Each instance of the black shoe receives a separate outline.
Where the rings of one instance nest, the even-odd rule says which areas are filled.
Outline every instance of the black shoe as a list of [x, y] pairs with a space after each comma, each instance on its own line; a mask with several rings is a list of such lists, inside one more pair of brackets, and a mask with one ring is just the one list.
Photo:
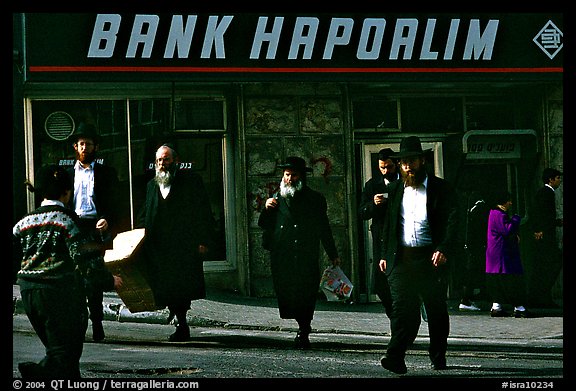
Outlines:
[[102, 322], [93, 322], [92, 325], [92, 331], [93, 331], [92, 335], [93, 341], [98, 342], [100, 342], [105, 339], [105, 335], [103, 327]]
[[397, 374], [403, 374], [407, 373], [407, 368], [404, 362], [403, 361], [399, 361], [393, 360], [385, 356], [384, 355], [381, 359], [381, 363], [382, 367], [388, 370]]
[[508, 317], [510, 316], [506, 311], [502, 310], [497, 310], [491, 309], [490, 313], [491, 317]]
[[305, 350], [311, 349], [311, 345], [308, 334], [298, 332], [294, 340], [294, 345], [296, 349]]
[[430, 365], [432, 365], [432, 369], [437, 370], [446, 370], [447, 368], [446, 360], [445, 359], [443, 360], [437, 360]]
[[169, 336], [169, 341], [172, 342], [185, 342], [189, 340], [190, 338], [190, 331], [188, 326], [187, 325], [185, 326], [177, 326], [175, 332]]
[[530, 318], [534, 317], [532, 313], [526, 310], [522, 311], [514, 310], [514, 317], [517, 318]]
[[34, 362], [22, 362], [18, 364], [18, 368], [23, 379], [43, 378], [43, 368], [38, 364]]

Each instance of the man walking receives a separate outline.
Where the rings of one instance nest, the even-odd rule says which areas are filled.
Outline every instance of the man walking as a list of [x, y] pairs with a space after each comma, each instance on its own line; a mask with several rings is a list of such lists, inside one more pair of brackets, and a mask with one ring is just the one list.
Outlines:
[[158, 308], [169, 307], [171, 318], [176, 316], [177, 324], [175, 332], [169, 336], [169, 341], [176, 342], [186, 341], [191, 337], [186, 315], [192, 300], [202, 299], [206, 297], [203, 263], [213, 239], [214, 221], [208, 196], [201, 177], [197, 174], [178, 170], [179, 155], [171, 145], [165, 144], [158, 148], [155, 155], [155, 177], [148, 182], [145, 203], [139, 215], [138, 226], [146, 228], [146, 238], [144, 244], [145, 266], [149, 282]]
[[387, 148], [379, 151], [378, 156], [378, 173], [367, 181], [362, 192], [359, 210], [359, 215], [362, 220], [371, 220], [370, 230], [372, 238], [374, 270], [374, 290], [384, 307], [387, 314], [391, 312], [391, 298], [389, 285], [385, 274], [378, 267], [382, 251], [381, 249], [382, 231], [388, 200], [388, 195], [387, 186], [392, 182], [398, 180], [399, 176], [396, 164], [391, 157], [394, 153], [393, 149]]
[[529, 287], [529, 302], [532, 307], [549, 308], [558, 307], [552, 298], [552, 289], [562, 268], [562, 259], [557, 240], [556, 227], [563, 227], [563, 219], [557, 217], [555, 193], [562, 181], [562, 172], [552, 168], [544, 168], [542, 175], [542, 181], [544, 185], [536, 192], [532, 205], [530, 216], [533, 238], [535, 266], [532, 272]]
[[427, 314], [430, 337], [429, 354], [433, 369], [442, 370], [447, 368], [446, 360], [447, 340], [449, 333], [449, 318], [447, 306], [447, 263], [451, 258], [457, 232], [457, 199], [455, 191], [447, 181], [426, 172], [425, 166], [426, 158], [418, 136], [411, 136], [403, 139], [400, 145], [400, 151], [395, 157], [399, 158], [402, 179], [389, 185], [389, 206], [385, 219], [383, 237], [383, 253], [379, 268], [387, 274], [392, 296], [392, 311], [390, 315], [391, 337], [386, 353], [381, 359], [381, 365], [386, 369], [398, 374], [406, 374], [405, 354], [416, 338], [420, 325], [420, 308], [422, 300]]
[[265, 207], [260, 216], [257, 224], [264, 229], [267, 242], [264, 247], [271, 251], [271, 270], [274, 287], [278, 302], [280, 317], [284, 319], [295, 319], [300, 327], [295, 340], [295, 347], [299, 349], [310, 349], [309, 337], [320, 281], [319, 251], [321, 242], [333, 265], [338, 266], [340, 262], [327, 215], [327, 204], [324, 196], [308, 187], [306, 180], [306, 173], [311, 171], [301, 157], [288, 157], [285, 163], [278, 166], [284, 170], [280, 186], [280, 191], [266, 200]]
[[[95, 126], [81, 123], [73, 145], [77, 162], [68, 171], [73, 179], [74, 187], [73, 196], [70, 202], [71, 207], [79, 217], [78, 225], [81, 231], [95, 246], [102, 256], [106, 249], [112, 248], [112, 240], [117, 232], [118, 210], [118, 193], [119, 181], [115, 168], [95, 162], [99, 146], [99, 140]], [[103, 326], [103, 291], [86, 280], [86, 292], [90, 318], [92, 325], [92, 334], [94, 342], [101, 342], [105, 337]], [[102, 257], [95, 257], [94, 261], [103, 262], [96, 267], [105, 268]]]

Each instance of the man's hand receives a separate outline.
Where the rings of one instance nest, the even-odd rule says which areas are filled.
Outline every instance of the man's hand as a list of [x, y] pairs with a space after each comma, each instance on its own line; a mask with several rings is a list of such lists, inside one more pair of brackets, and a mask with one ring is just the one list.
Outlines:
[[447, 260], [447, 259], [443, 253], [439, 251], [435, 251], [432, 256], [432, 261], [434, 266], [437, 267], [445, 264]]
[[96, 229], [97, 229], [101, 232], [103, 232], [107, 230], [109, 226], [107, 220], [102, 218], [103, 219], [99, 219], [96, 224]]
[[387, 261], [383, 259], [379, 261], [379, 268], [381, 272], [385, 272], [386, 270]]
[[114, 289], [116, 290], [120, 289], [123, 285], [123, 281], [122, 277], [115, 275], [114, 276]]
[[267, 209], [274, 208], [278, 206], [278, 201], [274, 198], [269, 198], [266, 200], [265, 207]]
[[373, 200], [374, 198], [374, 204], [376, 205], [380, 205], [384, 203], [386, 199], [387, 195], [387, 194], [382, 193], [380, 194], [375, 194]]

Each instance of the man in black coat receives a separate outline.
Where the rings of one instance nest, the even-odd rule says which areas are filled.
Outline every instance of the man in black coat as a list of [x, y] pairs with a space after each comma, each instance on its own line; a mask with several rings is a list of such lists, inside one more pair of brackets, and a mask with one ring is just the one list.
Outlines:
[[391, 297], [388, 282], [385, 274], [379, 270], [378, 264], [380, 260], [381, 252], [382, 229], [388, 200], [388, 195], [387, 186], [392, 182], [397, 180], [399, 176], [396, 163], [391, 157], [394, 153], [393, 149], [387, 148], [379, 151], [378, 156], [378, 166], [379, 172], [367, 181], [362, 192], [359, 210], [359, 215], [362, 220], [372, 220], [370, 227], [373, 245], [374, 279], [373, 287], [375, 292], [380, 300], [385, 309], [386, 313], [390, 313], [391, 309]]
[[267, 200], [258, 222], [259, 226], [264, 229], [267, 242], [264, 247], [271, 251], [271, 271], [281, 319], [295, 319], [300, 327], [295, 340], [295, 348], [306, 349], [310, 347], [309, 336], [321, 278], [319, 260], [320, 242], [334, 266], [341, 265], [327, 215], [327, 203], [323, 195], [307, 186], [306, 181], [306, 172], [311, 172], [301, 157], [288, 157], [285, 163], [278, 166], [284, 170], [280, 186], [280, 191]]
[[[112, 247], [112, 240], [118, 232], [119, 208], [119, 181], [116, 170], [112, 167], [101, 164], [96, 161], [96, 157], [99, 147], [99, 138], [95, 126], [89, 124], [81, 123], [75, 136], [73, 146], [75, 151], [76, 159], [75, 165], [67, 170], [73, 179], [74, 186], [73, 196], [70, 201], [70, 206], [79, 216], [79, 227], [82, 233], [94, 243], [95, 249], [103, 255], [105, 250]], [[94, 341], [98, 342], [104, 339], [105, 335], [102, 323], [103, 319], [103, 291], [86, 280], [86, 293]], [[94, 257], [95, 260], [102, 261], [102, 265], [93, 265], [101, 268], [105, 268], [102, 257]]]
[[542, 175], [542, 181], [544, 185], [536, 192], [529, 215], [533, 236], [534, 253], [533, 257], [537, 272], [532, 272], [529, 287], [529, 301], [532, 307], [551, 308], [558, 307], [552, 298], [552, 289], [554, 285], [562, 267], [562, 258], [558, 246], [556, 228], [563, 226], [563, 220], [557, 217], [555, 191], [560, 186], [562, 179], [562, 172], [552, 168], [544, 168]]
[[177, 324], [176, 330], [168, 339], [176, 343], [189, 340], [190, 332], [187, 322], [187, 314], [192, 300], [202, 299], [206, 297], [203, 263], [214, 236], [214, 221], [208, 196], [201, 177], [194, 173], [178, 170], [178, 155], [171, 145], [164, 144], [157, 149], [155, 160], [156, 175], [147, 184], [145, 204], [140, 212], [137, 226], [146, 229], [146, 235], [144, 243], [144, 254], [146, 274], [155, 298], [155, 303], [158, 308], [168, 307], [172, 317], [176, 316]]
[[446, 180], [427, 173], [425, 169], [425, 153], [417, 136], [411, 136], [403, 139], [400, 145], [400, 153], [394, 156], [399, 158], [402, 180], [397, 181], [388, 186], [389, 202], [383, 230], [383, 251], [379, 269], [386, 272], [390, 286], [392, 298], [392, 310], [390, 316], [391, 339], [388, 345], [386, 355], [381, 358], [381, 365], [386, 369], [399, 374], [406, 373], [405, 354], [417, 336], [420, 325], [420, 309], [422, 300], [427, 314], [430, 338], [429, 355], [434, 369], [441, 370], [446, 368], [447, 339], [449, 334], [449, 318], [446, 300], [448, 281], [446, 265], [448, 261], [453, 262], [454, 246], [457, 236], [458, 213], [456, 192]]

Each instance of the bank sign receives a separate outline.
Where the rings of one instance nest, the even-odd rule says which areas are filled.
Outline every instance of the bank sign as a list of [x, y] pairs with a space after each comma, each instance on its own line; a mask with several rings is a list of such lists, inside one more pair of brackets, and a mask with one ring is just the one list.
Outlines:
[[110, 13], [88, 14], [42, 14], [24, 14], [28, 78], [33, 79], [57, 79], [75, 74], [76, 78], [102, 78], [103, 73], [111, 75], [135, 75], [139, 78], [164, 78], [197, 77], [203, 80], [230, 77], [235, 79], [277, 77], [286, 78], [317, 77], [359, 78], [408, 77], [437, 74], [467, 76], [492, 74], [507, 78], [530, 74], [540, 77], [558, 77], [563, 71], [563, 19], [561, 14], [361, 14], [346, 15], [294, 13], [286, 14], [124, 14]]

